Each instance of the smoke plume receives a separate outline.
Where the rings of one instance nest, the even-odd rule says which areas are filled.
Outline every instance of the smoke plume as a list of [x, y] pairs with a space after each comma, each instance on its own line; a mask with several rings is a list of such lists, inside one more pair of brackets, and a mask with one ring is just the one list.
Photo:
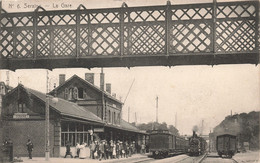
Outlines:
[[196, 132], [198, 132], [199, 129], [197, 125], [193, 126], [193, 129], [192, 130]]

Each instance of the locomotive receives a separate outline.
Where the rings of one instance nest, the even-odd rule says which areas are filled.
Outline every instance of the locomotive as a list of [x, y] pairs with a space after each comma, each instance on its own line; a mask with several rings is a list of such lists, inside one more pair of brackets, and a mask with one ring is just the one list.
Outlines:
[[187, 140], [183, 137], [178, 136], [174, 135], [167, 130], [151, 130], [150, 133], [149, 145], [150, 149], [149, 150], [152, 155], [153, 158], [161, 158], [166, 157], [170, 155], [186, 153], [188, 148], [188, 140]]
[[227, 134], [223, 134], [225, 135], [221, 135], [217, 136], [216, 145], [217, 151], [219, 156], [221, 157], [226, 156], [232, 158], [232, 157], [237, 151], [237, 139], [235, 135]]
[[205, 153], [206, 149], [206, 140], [204, 138], [197, 136], [197, 135], [194, 130], [193, 133], [192, 137], [189, 138], [189, 143], [188, 154], [191, 156], [198, 156], [204, 153]]

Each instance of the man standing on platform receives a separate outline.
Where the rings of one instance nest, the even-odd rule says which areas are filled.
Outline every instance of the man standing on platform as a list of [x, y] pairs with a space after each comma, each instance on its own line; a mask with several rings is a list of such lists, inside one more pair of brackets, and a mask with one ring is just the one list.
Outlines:
[[100, 162], [103, 157], [105, 160], [104, 152], [105, 154], [105, 141], [101, 141], [100, 146], [99, 144], [100, 157], [99, 155], [99, 160]]
[[90, 158], [95, 159], [94, 154], [96, 151], [96, 145], [94, 141], [92, 141], [90, 145]]
[[66, 153], [64, 157], [65, 159], [67, 155], [70, 155], [72, 159], [73, 157], [71, 153], [70, 148], [71, 145], [69, 141], [66, 141]]
[[29, 153], [29, 159], [33, 159], [32, 158], [33, 144], [29, 138], [28, 141], [26, 145], [27, 145], [28, 155]]

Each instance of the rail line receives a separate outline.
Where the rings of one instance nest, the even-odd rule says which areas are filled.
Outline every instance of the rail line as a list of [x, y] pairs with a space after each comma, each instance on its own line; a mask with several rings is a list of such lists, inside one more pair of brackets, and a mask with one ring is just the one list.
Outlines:
[[232, 159], [234, 163], [238, 163], [238, 161], [236, 161], [233, 157]]
[[202, 163], [202, 161], [206, 159], [208, 155], [208, 153], [205, 153], [203, 157], [202, 157], [196, 162], [198, 163]]
[[143, 158], [145, 159], [135, 161], [131, 163], [141, 163], [150, 162], [155, 159], [151, 158]]
[[[197, 163], [201, 163], [208, 157], [208, 153], [206, 153], [203, 157], [196, 162]], [[233, 158], [229, 159], [232, 160], [233, 163], [238, 163], [238, 161], [237, 161]]]
[[176, 163], [178, 163], [187, 159], [191, 157], [188, 156], [186, 157], [176, 161]]

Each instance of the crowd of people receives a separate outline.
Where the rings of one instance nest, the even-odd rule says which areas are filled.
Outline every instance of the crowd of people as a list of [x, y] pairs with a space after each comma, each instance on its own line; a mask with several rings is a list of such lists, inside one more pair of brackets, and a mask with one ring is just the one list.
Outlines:
[[[132, 154], [136, 153], [136, 146], [134, 141], [129, 143], [127, 142], [117, 141], [112, 141], [112, 140], [108, 142], [106, 140], [103, 140], [99, 141], [92, 141], [88, 147], [86, 143], [78, 144], [80, 143], [77, 143], [76, 148], [76, 156], [73, 158], [86, 158], [88, 157], [86, 153], [86, 148], [89, 148], [90, 150], [90, 156], [88, 156], [92, 159], [99, 159], [100, 161], [103, 159], [112, 159], [127, 158], [132, 156]], [[71, 152], [70, 149], [70, 144], [67, 140], [66, 145], [66, 153], [65, 157], [67, 157], [67, 155], [70, 155], [72, 157], [73, 157]], [[145, 146], [143, 143], [142, 148]]]

